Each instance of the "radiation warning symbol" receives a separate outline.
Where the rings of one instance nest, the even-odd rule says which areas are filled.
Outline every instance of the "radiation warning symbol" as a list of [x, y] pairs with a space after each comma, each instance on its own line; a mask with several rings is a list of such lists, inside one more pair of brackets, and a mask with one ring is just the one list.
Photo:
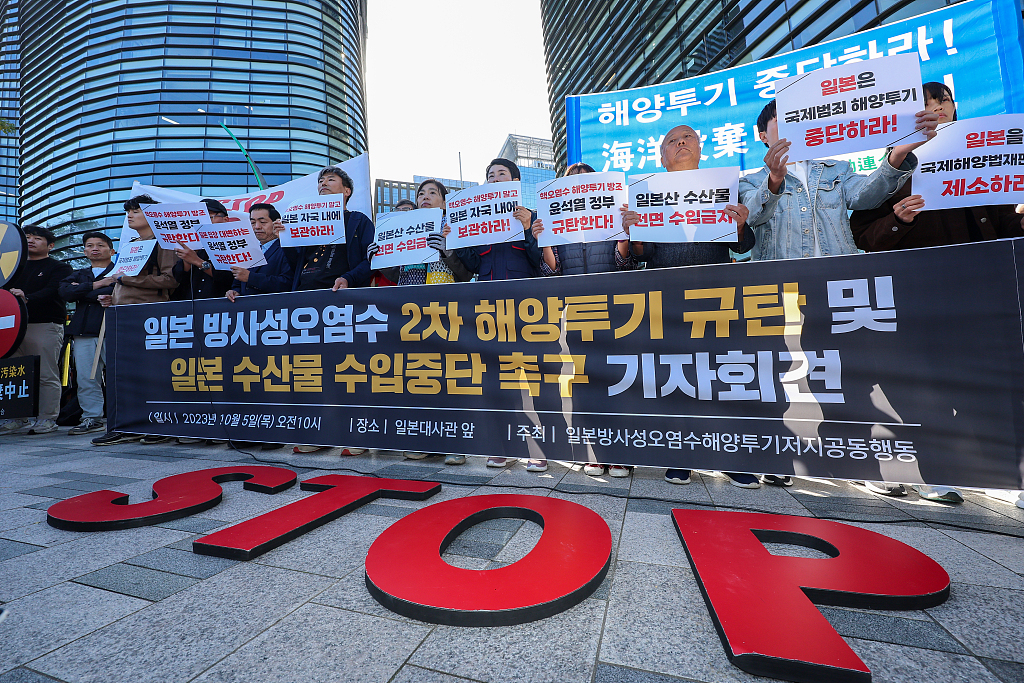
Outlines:
[[16, 226], [6, 223], [0, 222], [0, 288], [14, 277], [20, 268], [27, 253], [27, 243], [23, 232]]
[[23, 302], [7, 290], [0, 289], [0, 358], [7, 358], [17, 350], [24, 338], [27, 329], [28, 319], [27, 310]]

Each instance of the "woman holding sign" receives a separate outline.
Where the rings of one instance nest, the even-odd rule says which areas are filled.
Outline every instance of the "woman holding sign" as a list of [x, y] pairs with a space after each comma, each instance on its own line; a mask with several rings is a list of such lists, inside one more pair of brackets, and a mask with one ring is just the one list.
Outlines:
[[[858, 247], [870, 252], [940, 246], [1024, 236], [1021, 216], [1015, 213], [1015, 205], [993, 205], [927, 210], [922, 195], [912, 194], [912, 179], [876, 209], [853, 211], [850, 220], [851, 230]], [[940, 124], [957, 120], [956, 105], [951, 91], [944, 83], [930, 82], [923, 85], [927, 110], [937, 115]], [[942, 486], [914, 485], [920, 496], [928, 500], [955, 503], [963, 503], [963, 497], [954, 487]], [[950, 403], [942, 412], [951, 415], [951, 419], [963, 422], [971, 417], [970, 401], [951, 392], [945, 396]], [[870, 490], [887, 495], [906, 495], [906, 487], [900, 484], [877, 482], [865, 482]], [[974, 444], [962, 443], [955, 448], [957, 452], [970, 452]]]

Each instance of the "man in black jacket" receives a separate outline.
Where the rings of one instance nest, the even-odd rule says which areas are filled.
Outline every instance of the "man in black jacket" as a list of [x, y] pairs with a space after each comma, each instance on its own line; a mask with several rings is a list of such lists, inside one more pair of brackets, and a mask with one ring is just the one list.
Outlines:
[[63, 300], [76, 303], [75, 312], [67, 331], [73, 338], [79, 404], [83, 411], [82, 423], [68, 431], [68, 435], [80, 435], [105, 430], [104, 416], [104, 396], [102, 379], [105, 366], [105, 348], [100, 350], [95, 375], [93, 369], [96, 352], [104, 311], [98, 300], [98, 296], [113, 294], [114, 280], [108, 275], [113, 268], [112, 258], [113, 246], [111, 238], [101, 232], [88, 232], [83, 235], [84, 255], [90, 260], [90, 266], [77, 270], [60, 282], [59, 293]]
[[[4, 286], [27, 305], [28, 317], [27, 331], [21, 344], [12, 356], [40, 356], [39, 397], [39, 414], [28, 434], [50, 433], [57, 430], [56, 420], [60, 408], [61, 384], [58, 359], [62, 346], [66, 309], [58, 291], [60, 281], [73, 271], [68, 264], [50, 257], [49, 253], [56, 243], [53, 232], [38, 226], [30, 225], [23, 228], [28, 246], [28, 259], [17, 276]], [[12, 419], [0, 426], [0, 433], [11, 434], [29, 426], [32, 420]]]

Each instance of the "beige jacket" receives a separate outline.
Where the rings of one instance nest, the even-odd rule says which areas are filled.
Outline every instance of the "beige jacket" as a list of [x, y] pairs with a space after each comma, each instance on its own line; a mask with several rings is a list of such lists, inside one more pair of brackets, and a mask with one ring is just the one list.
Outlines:
[[[170, 295], [179, 285], [171, 270], [178, 259], [173, 252], [156, 245], [142, 273], [136, 276], [123, 276], [115, 287], [111, 298], [114, 305], [161, 302], [169, 300]], [[137, 236], [132, 242], [142, 240]]]

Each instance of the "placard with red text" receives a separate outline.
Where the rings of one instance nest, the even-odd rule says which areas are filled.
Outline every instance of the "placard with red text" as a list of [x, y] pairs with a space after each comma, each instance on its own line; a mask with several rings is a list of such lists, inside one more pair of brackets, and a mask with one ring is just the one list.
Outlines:
[[259, 241], [250, 224], [239, 221], [234, 221], [205, 226], [200, 231], [200, 236], [214, 268], [221, 270], [229, 270], [233, 265], [248, 269], [266, 264], [267, 262]]
[[115, 266], [110, 275], [122, 274], [126, 276], [137, 276], [149, 260], [152, 253], [158, 242], [154, 239], [140, 240], [130, 242], [119, 252]]
[[157, 240], [162, 248], [172, 250], [179, 247], [180, 242], [193, 249], [201, 249], [203, 245], [198, 233], [201, 227], [212, 224], [205, 204], [201, 202], [193, 203], [163, 204], [143, 205], [142, 209]]
[[522, 223], [514, 217], [514, 211], [522, 202], [521, 181], [498, 183], [490, 183], [470, 188], [451, 194], [447, 198], [447, 218], [452, 230], [446, 240], [446, 246], [450, 249], [507, 242], [524, 239], [524, 228]]
[[640, 214], [640, 220], [630, 230], [630, 238], [635, 241], [666, 242], [737, 242], [737, 225], [724, 209], [728, 204], [737, 204], [739, 167], [715, 168], [670, 172], [631, 177], [629, 188], [629, 209]]
[[620, 207], [628, 202], [628, 195], [625, 174], [621, 172], [579, 174], [552, 180], [538, 187], [538, 218], [543, 221], [544, 229], [537, 240], [540, 247], [574, 243], [606, 241], [616, 239], [628, 239], [622, 228]]
[[933, 140], [914, 151], [919, 160], [918, 169], [912, 179], [912, 193], [921, 195], [925, 202], [924, 210], [991, 205], [1024, 203], [1024, 114], [1003, 114], [951, 122], [941, 127]]
[[344, 199], [342, 195], [327, 195], [296, 202], [282, 213], [281, 219], [284, 229], [279, 236], [282, 247], [336, 244], [344, 244], [346, 240], [344, 212]]
[[867, 61], [850, 61], [841, 65], [781, 79], [775, 82], [779, 138], [790, 140], [789, 161], [829, 158], [837, 155], [925, 141], [924, 135], [916, 130], [916, 113], [924, 109], [919, 55], [915, 52], [884, 57]]
[[375, 241], [380, 248], [371, 260], [371, 269], [389, 268], [396, 266], [429, 263], [439, 261], [440, 253], [434, 248], [427, 246], [427, 236], [442, 231], [442, 212], [440, 208], [428, 208], [408, 211], [393, 211], [379, 216], [375, 226]]

